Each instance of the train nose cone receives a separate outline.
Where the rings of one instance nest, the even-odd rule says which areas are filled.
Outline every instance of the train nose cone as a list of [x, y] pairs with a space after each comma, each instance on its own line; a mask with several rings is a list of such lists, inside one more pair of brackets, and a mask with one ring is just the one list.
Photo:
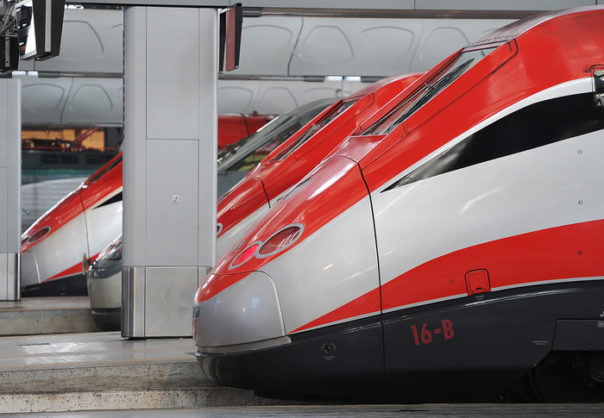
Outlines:
[[273, 281], [267, 274], [260, 272], [254, 272], [247, 275], [242, 279], [212, 297], [197, 304], [194, 309], [194, 334], [196, 345], [202, 349], [208, 347], [219, 347], [256, 342], [284, 336], [285, 332], [276, 290]]
[[35, 255], [32, 251], [25, 251], [21, 257], [21, 287], [37, 284], [40, 282], [39, 272], [38, 265]]

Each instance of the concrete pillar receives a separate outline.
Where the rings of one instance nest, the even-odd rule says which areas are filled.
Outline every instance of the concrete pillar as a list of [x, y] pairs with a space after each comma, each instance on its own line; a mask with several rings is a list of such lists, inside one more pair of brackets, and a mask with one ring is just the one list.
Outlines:
[[14, 79], [0, 79], [0, 300], [20, 300], [20, 237], [21, 233], [20, 198], [21, 174], [21, 101], [20, 80]]
[[122, 335], [128, 337], [191, 336], [191, 312], [194, 292], [215, 261], [217, 110], [216, 101], [218, 29], [217, 11], [213, 9], [191, 8], [131, 7], [124, 10], [124, 109], [123, 228]]

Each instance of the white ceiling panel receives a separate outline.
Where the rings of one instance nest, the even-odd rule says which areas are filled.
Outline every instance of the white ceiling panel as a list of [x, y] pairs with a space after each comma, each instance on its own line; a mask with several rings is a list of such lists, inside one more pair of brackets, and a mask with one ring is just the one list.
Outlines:
[[554, 10], [596, 4], [594, 0], [508, 0], [504, 1], [498, 0], [416, 0], [415, 4], [415, 8], [419, 10]]
[[287, 18], [266, 16], [261, 18], [247, 18], [243, 20], [241, 49], [240, 56], [240, 65], [238, 70], [228, 73], [233, 74], [263, 75], [272, 74], [287, 74], [287, 67], [300, 31], [302, 23], [302, 17], [293, 17]]
[[30, 121], [39, 121], [40, 124], [55, 124], [61, 122], [61, 115], [72, 85], [72, 78], [43, 79], [35, 77], [21, 77], [22, 93], [22, 123], [26, 124]]
[[61, 122], [67, 125], [90, 125], [94, 119], [96, 125], [111, 125], [122, 119], [123, 109], [123, 99], [120, 93], [122, 84], [122, 79], [104, 79], [82, 78], [73, 78], [73, 85], [61, 118]]
[[279, 109], [289, 109], [298, 106], [298, 103], [290, 88], [281, 86], [272, 86], [264, 90], [257, 103], [257, 107], [260, 113], [265, 113], [270, 114], [279, 113]]
[[[32, 127], [59, 126], [121, 126], [123, 122], [123, 79], [113, 78], [43, 78], [22, 76], [22, 121], [24, 126]], [[342, 81], [308, 82], [299, 80], [283, 81], [253, 80], [218, 80], [218, 114], [247, 113], [278, 114], [310, 101], [328, 97], [336, 97], [353, 93], [366, 85], [360, 82]]]
[[290, 75], [363, 75], [382, 76], [429, 69], [450, 54], [468, 43], [478, 39], [488, 32], [513, 21], [500, 19], [483, 20], [473, 19], [373, 19], [351, 18], [326, 19], [320, 18], [304, 18], [303, 28], [290, 65]]
[[35, 62], [35, 70], [40, 71], [87, 73], [122, 73], [123, 69], [122, 63], [123, 15], [122, 10], [72, 9], [66, 9], [61, 44], [60, 56], [48, 60]]
[[257, 112], [261, 114], [278, 114], [313, 100], [332, 97], [342, 97], [342, 95], [348, 95], [366, 86], [366, 83], [345, 80], [339, 81], [308, 82], [299, 80], [283, 81], [259, 80], [218, 80], [218, 114], [239, 113], [250, 113]]
[[374, 0], [369, 1], [365, 0], [328, 1], [322, 0], [247, 0], [242, 4], [246, 7], [265, 7], [288, 8], [323, 8], [346, 9], [414, 9], [414, 0], [382, 0], [378, 1]]
[[259, 89], [259, 82], [255, 81], [245, 82], [247, 81], [236, 82], [225, 85], [219, 81], [217, 90], [218, 114], [239, 113], [248, 113], [253, 107], [253, 100]]
[[[243, 22], [240, 68], [228, 74], [241, 76], [354, 75], [382, 76], [429, 68], [440, 59], [469, 41], [477, 39], [486, 31], [500, 27], [512, 20], [446, 19], [401, 19], [333, 18], [286, 16], [264, 16], [257, 18], [245, 18]], [[41, 72], [93, 74], [121, 74], [123, 69], [122, 60], [123, 16], [121, 10], [67, 9], [62, 40], [61, 54], [55, 58], [35, 63], [35, 69], [31, 61], [22, 62], [22, 69], [37, 70]], [[430, 4], [436, 8], [437, 3]]]

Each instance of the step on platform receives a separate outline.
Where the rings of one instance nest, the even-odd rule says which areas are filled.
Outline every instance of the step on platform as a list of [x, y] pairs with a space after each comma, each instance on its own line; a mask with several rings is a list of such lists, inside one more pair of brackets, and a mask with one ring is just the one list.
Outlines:
[[35, 297], [23, 298], [19, 301], [0, 301], [0, 336], [29, 335], [68, 333], [93, 332], [100, 331], [92, 315], [89, 300], [87, 296], [70, 297], [66, 296], [58, 296], [56, 297]]
[[0, 413], [169, 408], [198, 408], [212, 406], [271, 405], [289, 403], [255, 396], [252, 391], [220, 386], [206, 377], [194, 356], [195, 346], [191, 338], [131, 340], [122, 339], [118, 332], [10, 337], [0, 337]]

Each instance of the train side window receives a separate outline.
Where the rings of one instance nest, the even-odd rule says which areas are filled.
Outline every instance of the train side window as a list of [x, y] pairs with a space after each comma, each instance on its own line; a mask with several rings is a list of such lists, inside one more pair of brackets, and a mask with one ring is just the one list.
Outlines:
[[604, 112], [594, 106], [593, 94], [587, 93], [557, 98], [537, 103], [515, 112], [469, 136], [456, 145], [416, 169], [384, 190], [385, 191], [421, 180], [498, 158], [503, 157], [599, 130], [604, 129]]

